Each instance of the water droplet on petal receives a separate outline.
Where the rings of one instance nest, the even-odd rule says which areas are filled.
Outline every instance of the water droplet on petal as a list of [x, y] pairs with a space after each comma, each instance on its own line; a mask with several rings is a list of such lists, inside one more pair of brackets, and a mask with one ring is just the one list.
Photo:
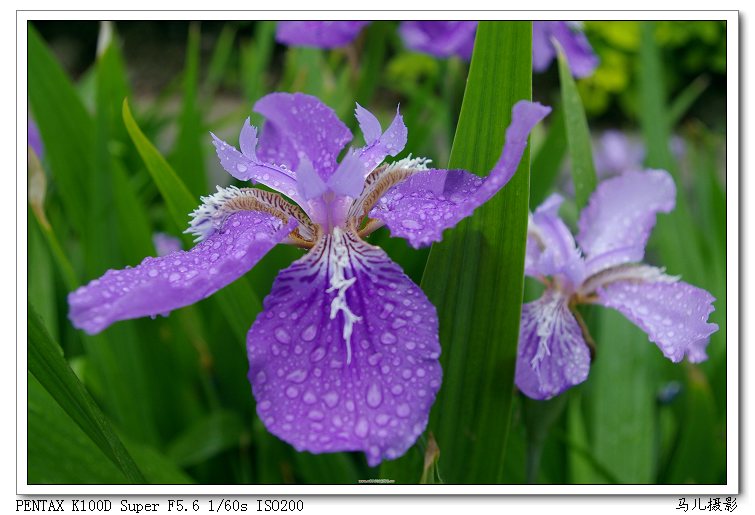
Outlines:
[[373, 408], [377, 408], [381, 404], [382, 400], [382, 392], [380, 386], [376, 383], [372, 383], [368, 389], [366, 396], [366, 400], [368, 405]]
[[289, 386], [286, 390], [286, 394], [289, 398], [293, 398], [292, 399], [297, 397], [299, 392], [297, 388], [293, 386]]
[[380, 340], [383, 344], [389, 345], [394, 344], [397, 340], [395, 336], [391, 333], [390, 332], [386, 332], [381, 335]]
[[330, 391], [323, 396], [323, 399], [326, 405], [331, 408], [335, 407], [337, 405], [339, 398], [338, 393], [334, 391]]
[[291, 339], [291, 338], [288, 332], [284, 328], [280, 327], [275, 330], [275, 338], [281, 343], [286, 344], [290, 343]]
[[366, 418], [361, 417], [355, 426], [354, 431], [355, 435], [362, 438], [368, 435], [369, 429], [369, 424]]
[[240, 163], [238, 165], [237, 163], [236, 169], [239, 171], [237, 172], [243, 173], [247, 171], [247, 166], [241, 163]]
[[[314, 340], [317, 334], [317, 325], [311, 324], [304, 329], [301, 334], [301, 339], [308, 342]], [[312, 359], [316, 362], [317, 360]], [[324, 348], [323, 351], [324, 354]]]
[[398, 405], [396, 409], [396, 411], [397, 415], [403, 418], [404, 418], [408, 417], [411, 411], [410, 407], [407, 403], [403, 403], [399, 405]]
[[298, 369], [289, 373], [286, 377], [287, 380], [298, 383], [303, 382], [307, 378], [308, 374], [307, 370], [302, 369]]

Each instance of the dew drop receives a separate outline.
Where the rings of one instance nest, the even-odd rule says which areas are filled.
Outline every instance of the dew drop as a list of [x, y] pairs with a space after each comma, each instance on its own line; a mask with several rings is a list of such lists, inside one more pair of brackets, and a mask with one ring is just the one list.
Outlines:
[[238, 172], [242, 173], [246, 172], [247, 168], [246, 165], [240, 163], [238, 164], [237, 164], [236, 168], [238, 171]]
[[160, 273], [155, 269], [151, 269], [148, 271], [148, 275], [151, 277], [155, 277]]
[[258, 405], [258, 407], [260, 411], [264, 411], [268, 410], [271, 406], [271, 402], [267, 400], [263, 401]]
[[408, 417], [411, 411], [411, 410], [408, 404], [404, 403], [401, 404], [397, 406], [396, 411], [397, 415], [403, 418], [404, 418]]
[[290, 335], [289, 334], [284, 328], [280, 327], [275, 330], [275, 339], [281, 343], [286, 344], [290, 343], [291, 339]]
[[410, 219], [406, 219], [401, 222], [403, 227], [407, 228], [408, 229], [420, 229], [421, 227], [421, 223], [420, 225], [417, 221]]
[[366, 396], [366, 400], [368, 405], [373, 408], [377, 408], [382, 402], [382, 392], [380, 386], [376, 383], [372, 383], [368, 389]]
[[286, 390], [286, 396], [292, 399], [297, 397], [299, 392], [297, 388], [293, 386], [289, 386]]
[[367, 420], [363, 417], [361, 417], [355, 426], [354, 431], [355, 435], [362, 438], [368, 435], [369, 429], [369, 424]]
[[[301, 334], [301, 339], [308, 342], [314, 340], [317, 334], [317, 328], [313, 323], [304, 329]], [[324, 354], [324, 349], [317, 349], [319, 350], [323, 350], [323, 356]], [[317, 360], [312, 359], [316, 362]]]
[[171, 273], [169, 277], [169, 282], [175, 282], [179, 280], [181, 276], [177, 273]]
[[395, 336], [391, 333], [390, 332], [386, 332], [381, 335], [380, 340], [383, 344], [389, 345], [394, 344], [397, 340]]
[[307, 370], [302, 369], [298, 369], [289, 373], [286, 377], [287, 380], [297, 383], [301, 383], [307, 378], [308, 374]]
[[325, 356], [327, 350], [323, 347], [317, 347], [310, 355], [310, 360], [313, 362], [318, 362], [322, 360]]
[[334, 391], [330, 391], [323, 396], [323, 399], [326, 405], [331, 408], [335, 407], [337, 405], [339, 398], [338, 393]]
[[318, 421], [324, 419], [324, 415], [322, 411], [314, 409], [315, 410], [311, 410], [308, 414], [308, 418], [312, 420]]
[[302, 400], [307, 404], [313, 404], [315, 403], [317, 399], [314, 393], [310, 391], [308, 391], [303, 395]]

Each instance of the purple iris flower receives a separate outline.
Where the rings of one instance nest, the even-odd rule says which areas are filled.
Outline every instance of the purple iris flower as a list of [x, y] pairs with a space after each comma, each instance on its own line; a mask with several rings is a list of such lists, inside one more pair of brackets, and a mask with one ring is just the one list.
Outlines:
[[166, 233], [159, 232], [154, 234], [152, 239], [158, 256], [162, 257], [174, 252], [182, 250], [181, 240]]
[[599, 61], [588, 41], [576, 22], [560, 21], [538, 21], [533, 23], [533, 69], [538, 72], [544, 72], [556, 56], [556, 49], [553, 44], [553, 40], [557, 41], [562, 48], [572, 74], [579, 79], [590, 75], [598, 65]]
[[470, 61], [472, 54], [477, 25], [477, 21], [403, 21], [399, 28], [399, 32], [405, 44], [409, 49], [442, 58], [456, 56]]
[[252, 188], [220, 188], [193, 212], [189, 231], [200, 241], [191, 251], [178, 251], [161, 258], [148, 257], [137, 267], [111, 271], [69, 295], [70, 317], [75, 326], [95, 334], [115, 321], [167, 312], [203, 299], [248, 271], [277, 243], [291, 243], [310, 251], [279, 274], [248, 336], [249, 377], [257, 404], [257, 413], [269, 431], [301, 450], [313, 452], [364, 451], [370, 466], [402, 455], [425, 429], [429, 412], [441, 382], [437, 312], [424, 294], [382, 250], [362, 240], [382, 224], [417, 248], [440, 240], [444, 230], [455, 225], [500, 190], [515, 173], [532, 127], [551, 110], [539, 104], [523, 101], [514, 106], [501, 158], [485, 179], [462, 170], [428, 169], [426, 158], [407, 158], [384, 165], [383, 160], [404, 150], [408, 131], [399, 112], [384, 132], [375, 115], [358, 105], [355, 113], [367, 145], [348, 150], [339, 164], [337, 157], [353, 135], [330, 108], [311, 95], [274, 93], [259, 100], [254, 110], [267, 118], [259, 138], [247, 118], [239, 137], [240, 152], [212, 135], [222, 166], [235, 178], [261, 184], [274, 191]]
[[33, 119], [28, 118], [27, 127], [27, 144], [33, 149], [37, 156], [41, 158], [43, 156], [44, 150], [42, 143], [41, 137], [37, 126]]
[[[584, 35], [576, 24], [562, 21], [533, 21], [533, 69], [538, 72], [544, 71], [556, 55], [556, 51], [552, 41], [553, 38], [562, 46], [572, 73], [577, 77], [590, 75], [598, 63], [598, 59]], [[401, 23], [399, 31], [407, 47], [413, 50], [433, 55], [437, 57], [448, 57], [454, 55], [467, 60], [471, 59], [477, 25], [477, 21], [406, 21]]]
[[344, 46], [352, 42], [363, 28], [371, 22], [368, 21], [289, 21], [277, 23], [276, 40], [283, 44], [291, 46], [303, 46], [321, 48], [334, 48]]
[[664, 270], [641, 263], [648, 238], [655, 223], [656, 213], [668, 213], [674, 208], [676, 191], [671, 175], [661, 170], [629, 171], [601, 183], [591, 197], [578, 222], [579, 232], [575, 240], [557, 212], [563, 199], [554, 193], [530, 216], [525, 266], [525, 273], [544, 282], [547, 287], [541, 299], [523, 305], [515, 382], [522, 392], [535, 399], [548, 399], [585, 380], [588, 374], [591, 358], [581, 320], [573, 307], [580, 303], [598, 304], [618, 310], [642, 329], [670, 361], [679, 362], [686, 356], [692, 363], [708, 359], [705, 351], [710, 336], [719, 326], [707, 322], [714, 299], [708, 292], [665, 274]]

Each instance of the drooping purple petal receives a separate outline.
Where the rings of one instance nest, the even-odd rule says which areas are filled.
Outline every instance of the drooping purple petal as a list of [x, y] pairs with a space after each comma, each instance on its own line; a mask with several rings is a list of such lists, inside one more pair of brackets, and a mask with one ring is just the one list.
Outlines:
[[539, 300], [523, 305], [515, 377], [516, 386], [526, 395], [534, 399], [542, 400], [549, 399], [571, 387], [584, 381], [588, 375], [590, 363], [590, 353], [577, 320], [569, 310], [567, 297], [555, 291], [547, 290]]
[[[256, 157], [243, 154], [227, 143], [221, 140], [211, 133], [216, 152], [223, 168], [234, 177], [240, 180], [250, 181], [263, 184], [293, 199], [298, 202], [296, 180], [290, 171], [275, 165], [262, 162]], [[249, 140], [245, 139], [244, 146], [248, 149]], [[242, 135], [249, 137], [249, 134], [242, 129]]]
[[405, 44], [409, 49], [442, 58], [457, 56], [466, 60], [471, 59], [477, 25], [477, 21], [403, 21], [399, 28], [399, 32]]
[[[292, 169], [297, 169], [300, 158], [306, 156], [325, 182], [335, 170], [337, 157], [344, 146], [352, 140], [352, 133], [338, 118], [335, 112], [314, 96], [298, 93], [272, 93], [260, 99], [254, 106], [254, 110], [265, 117], [266, 121], [260, 143], [260, 155], [280, 154], [292, 153], [284, 159]], [[272, 142], [287, 141], [283, 148], [266, 148], [272, 141], [264, 136], [270, 125], [275, 126], [275, 138]]]
[[383, 133], [379, 123], [372, 113], [358, 105], [356, 113], [362, 129], [365, 134], [366, 146], [356, 151], [365, 166], [364, 173], [365, 177], [384, 161], [387, 155], [395, 156], [403, 150], [407, 141], [408, 133], [402, 117], [398, 111], [388, 129]]
[[110, 270], [103, 276], [69, 294], [70, 318], [74, 326], [92, 334], [98, 333], [116, 321], [147, 316], [156, 316], [201, 300], [225, 286], [248, 271], [274, 246], [286, 237], [296, 227], [296, 222], [292, 217], [287, 225], [277, 218], [266, 213], [242, 211], [230, 216], [219, 231], [187, 252], [179, 251], [158, 258], [147, 257], [136, 267], [119, 270]]
[[382, 460], [399, 457], [415, 442], [426, 426], [430, 409], [441, 382], [437, 317], [435, 309], [422, 292], [382, 250], [337, 229], [327, 235], [304, 257], [279, 274], [260, 314], [249, 332], [247, 345], [250, 362], [249, 376], [257, 403], [257, 411], [268, 430], [301, 451], [314, 452], [363, 451], [372, 467]]
[[713, 303], [716, 299], [706, 291], [671, 277], [662, 275], [659, 270], [658, 280], [647, 282], [628, 280], [614, 282], [597, 289], [599, 303], [617, 310], [647, 333], [650, 341], [656, 343], [666, 357], [675, 362], [681, 361], [685, 356], [692, 362], [704, 361], [707, 357], [705, 351], [710, 335], [719, 328], [716, 324], [707, 322], [710, 313], [714, 311]]
[[645, 172], [628, 172], [600, 183], [591, 197], [587, 207], [582, 211], [579, 221], [579, 232], [577, 240], [586, 255], [588, 274], [594, 274], [607, 267], [623, 263], [641, 261], [644, 255], [644, 249], [659, 212], [669, 213], [674, 207], [676, 191], [673, 180], [667, 172], [660, 170], [653, 170]]
[[584, 277], [584, 263], [580, 252], [569, 229], [557, 213], [564, 199], [559, 194], [552, 194], [536, 210], [530, 218], [528, 226], [528, 238], [525, 265], [525, 274], [536, 276], [559, 276], [562, 281], [561, 287], [568, 291], [573, 291], [582, 281]]
[[276, 33], [276, 40], [280, 43], [291, 46], [303, 46], [327, 49], [345, 46], [355, 39], [364, 26], [370, 23], [369, 21], [288, 21], [286, 22], [278, 22]]
[[485, 179], [462, 170], [443, 170], [431, 169], [418, 172], [389, 190], [374, 207], [369, 216], [384, 222], [389, 228], [392, 235], [405, 238], [416, 248], [441, 240], [443, 230], [452, 227], [497, 193], [510, 179], [516, 171], [532, 127], [550, 112], [550, 108], [527, 101], [520, 101], [513, 107], [511, 124], [506, 131], [506, 140], [500, 159]]
[[44, 151], [40, 134], [37, 126], [33, 119], [29, 116], [27, 123], [27, 143], [34, 151], [39, 158], [43, 157]]
[[555, 39], [562, 48], [572, 74], [578, 78], [586, 77], [592, 73], [599, 63], [598, 59], [584, 34], [572, 23], [561, 21], [539, 21], [533, 23], [533, 70], [540, 72], [545, 70], [556, 55], [551, 38]]

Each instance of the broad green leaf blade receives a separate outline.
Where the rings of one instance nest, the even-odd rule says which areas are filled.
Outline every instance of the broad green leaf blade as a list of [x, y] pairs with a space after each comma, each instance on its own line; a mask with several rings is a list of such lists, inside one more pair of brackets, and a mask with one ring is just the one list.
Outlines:
[[[596, 355], [590, 371], [590, 396], [582, 400], [591, 403], [592, 423], [592, 438], [590, 448], [596, 460], [604, 465], [622, 484], [652, 484], [656, 465], [654, 440], [656, 415], [655, 408], [660, 351], [647, 339], [647, 335], [618, 312], [608, 309], [601, 309], [600, 314], [599, 332], [595, 335]], [[602, 478], [595, 478], [595, 482], [603, 482]]]
[[567, 148], [567, 139], [563, 109], [556, 109], [549, 118], [548, 132], [536, 155], [532, 158], [530, 194], [530, 204], [533, 210], [542, 203], [553, 188], [562, 164]]
[[82, 236], [86, 231], [88, 196], [85, 179], [91, 176], [93, 167], [92, 150], [94, 138], [94, 125], [71, 82], [33, 26], [28, 24], [28, 89], [30, 106], [37, 122], [45, 150], [45, 158], [48, 163], [65, 209], [70, 225]]
[[169, 445], [167, 454], [173, 461], [183, 466], [193, 465], [206, 460], [229, 448], [239, 445], [245, 429], [241, 419], [236, 413], [227, 411], [217, 411], [209, 414], [189, 427]]
[[[529, 152], [525, 151], [518, 172], [503, 190], [466, 220], [444, 234], [444, 241], [432, 247], [421, 286], [438, 310], [442, 351], [443, 384], [432, 410], [428, 429], [434, 434], [440, 453], [438, 471], [446, 483], [500, 483], [514, 387], [513, 382], [523, 290], [523, 274], [529, 191]], [[449, 167], [469, 170], [478, 174], [486, 174], [499, 158], [513, 105], [520, 99], [531, 99], [531, 22], [482, 22], [479, 27]], [[380, 474], [399, 482], [418, 482], [422, 471], [424, 448], [410, 450], [406, 457], [386, 464]]]
[[51, 340], [47, 331], [33, 306], [28, 305], [28, 369], [63, 409], [77, 424], [107, 457], [113, 461], [129, 481], [135, 483], [145, 483], [143, 475], [111, 427], [109, 422], [70, 368], [63, 357], [61, 348]]
[[596, 187], [597, 181], [593, 160], [589, 129], [581, 98], [565, 56], [556, 42], [558, 50], [558, 65], [566, 133], [571, 161], [571, 170], [575, 191], [575, 199], [578, 209], [582, 209], [587, 203], [591, 194]]
[[27, 377], [28, 390], [27, 395], [27, 481], [31, 484], [123, 484], [129, 482], [114, 462], [110, 460], [83, 430], [73, 421], [31, 373]]
[[185, 67], [183, 73], [183, 95], [181, 111], [178, 120], [178, 135], [171, 157], [173, 168], [179, 172], [185, 185], [195, 197], [205, 194], [208, 188], [203, 151], [204, 145], [208, 140], [209, 135], [204, 132], [201, 112], [198, 105], [198, 96], [200, 41], [200, 31], [198, 23], [192, 23], [189, 28]]

